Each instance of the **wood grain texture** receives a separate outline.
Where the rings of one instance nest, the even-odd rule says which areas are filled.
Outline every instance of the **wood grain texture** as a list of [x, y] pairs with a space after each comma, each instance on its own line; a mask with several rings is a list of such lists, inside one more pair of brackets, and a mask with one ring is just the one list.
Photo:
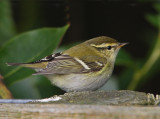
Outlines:
[[149, 107], [125, 106], [119, 106], [91, 105], [79, 105], [61, 104], [0, 104], [0, 119], [25, 119], [37, 118], [40, 119], [49, 119], [53, 118], [60, 119], [73, 119], [71, 118], [80, 119], [92, 118], [97, 119], [108, 119], [106, 118], [113, 119], [159, 119], [160, 117], [160, 107]]

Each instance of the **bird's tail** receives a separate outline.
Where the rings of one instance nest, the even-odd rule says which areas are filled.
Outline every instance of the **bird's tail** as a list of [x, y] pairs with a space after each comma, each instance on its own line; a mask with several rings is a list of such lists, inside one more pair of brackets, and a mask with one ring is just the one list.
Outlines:
[[5, 63], [9, 66], [19, 66], [32, 68], [36, 69], [37, 68], [45, 68], [47, 64], [48, 63], [42, 62], [44, 63], [40, 62], [42, 63]]
[[5, 63], [9, 66], [22, 66], [26, 63]]

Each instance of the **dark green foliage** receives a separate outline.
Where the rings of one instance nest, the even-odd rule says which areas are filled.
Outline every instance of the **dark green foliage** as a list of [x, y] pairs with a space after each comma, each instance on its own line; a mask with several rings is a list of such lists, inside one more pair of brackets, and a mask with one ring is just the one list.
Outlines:
[[[5, 80], [5, 82], [7, 85], [11, 83], [24, 78], [32, 74], [34, 72], [30, 70], [25, 68], [19, 67], [7, 67], [6, 62], [30, 62], [35, 60], [40, 59], [52, 53], [58, 45], [63, 36], [66, 31], [68, 27], [68, 24], [67, 26], [60, 28], [44, 28], [32, 31], [27, 32], [14, 37], [6, 42], [0, 50], [0, 67], [1, 67], [0, 71], [3, 76], [4, 76]], [[14, 81], [13, 79], [14, 77]]]

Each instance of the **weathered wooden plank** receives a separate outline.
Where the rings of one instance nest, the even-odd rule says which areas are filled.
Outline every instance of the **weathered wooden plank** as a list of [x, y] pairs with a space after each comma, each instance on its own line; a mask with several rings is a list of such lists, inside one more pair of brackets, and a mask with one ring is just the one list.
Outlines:
[[[95, 91], [91, 92], [89, 91], [83, 92], [79, 92], [65, 93], [64, 95], [54, 96], [50, 98], [39, 100], [0, 100], [0, 119], [29, 119], [33, 118], [44, 119], [49, 119], [53, 118], [64, 119], [64, 118], [69, 119], [84, 119], [88, 118], [99, 119], [108, 119], [106, 118], [113, 119], [160, 119], [160, 109], [159, 105], [160, 101], [160, 96], [158, 95], [154, 96], [153, 94], [147, 94], [142, 92], [130, 91], [126, 90], [122, 90], [120, 91]], [[25, 104], [19, 104], [21, 103], [27, 103]]]
[[92, 118], [97, 119], [108, 119], [106, 118], [113, 119], [159, 119], [160, 117], [160, 107], [155, 107], [127, 106], [117, 106], [97, 105], [80, 105], [62, 104], [0, 104], [0, 119], [20, 119], [18, 118], [27, 119], [35, 118], [42, 119], [49, 119], [53, 118], [62, 119], [73, 119], [71, 118], [80, 119]]

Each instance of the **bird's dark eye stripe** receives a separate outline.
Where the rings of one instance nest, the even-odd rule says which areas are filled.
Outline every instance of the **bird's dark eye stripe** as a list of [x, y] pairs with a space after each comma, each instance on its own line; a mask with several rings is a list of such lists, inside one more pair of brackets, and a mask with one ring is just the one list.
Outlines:
[[101, 50], [106, 49], [106, 47], [96, 47], [96, 48]]

